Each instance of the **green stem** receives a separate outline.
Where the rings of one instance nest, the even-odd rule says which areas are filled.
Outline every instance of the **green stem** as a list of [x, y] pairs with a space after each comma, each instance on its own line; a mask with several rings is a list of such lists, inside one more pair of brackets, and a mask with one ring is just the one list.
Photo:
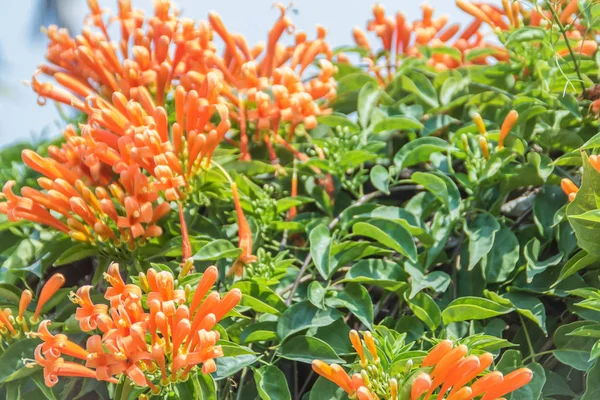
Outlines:
[[585, 90], [585, 84], [583, 78], [581, 74], [580, 67], [578, 62], [573, 51], [566, 31], [560, 20], [560, 19], [551, 3], [547, 0], [545, 1], [552, 14], [554, 20], [558, 26], [564, 38], [569, 52], [573, 60], [576, 72], [579, 79], [581, 87], [583, 93]]
[[523, 328], [526, 339], [530, 352], [530, 356], [527, 358], [531, 358], [534, 363], [535, 363], [537, 354], [536, 354], [528, 331], [524, 320], [520, 313], [518, 314]]

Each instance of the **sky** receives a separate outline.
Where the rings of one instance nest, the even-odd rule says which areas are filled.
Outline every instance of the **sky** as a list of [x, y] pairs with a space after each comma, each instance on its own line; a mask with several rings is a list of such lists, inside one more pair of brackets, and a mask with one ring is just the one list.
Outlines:
[[[38, 10], [48, 3], [56, 2], [61, 10], [62, 19], [72, 27], [80, 27], [87, 10], [87, 2], [83, 0], [19, 0], [10, 2], [10, 7], [4, 7], [0, 17], [0, 146], [41, 137], [55, 137], [60, 135], [62, 123], [57, 110], [52, 101], [40, 108], [36, 102], [36, 96], [24, 82], [29, 80], [37, 65], [44, 61], [46, 42], [44, 35], [35, 35], [41, 23]], [[293, 2], [294, 12], [290, 14], [297, 29], [305, 30], [310, 37], [316, 35], [315, 24], [321, 24], [328, 29], [327, 41], [334, 47], [352, 44], [351, 30], [355, 26], [365, 27], [366, 21], [371, 18], [371, 7], [376, 3], [368, 0], [297, 0]], [[215, 11], [219, 13], [228, 29], [245, 35], [249, 43], [266, 40], [268, 31], [280, 13], [273, 9], [273, 0], [180, 0], [173, 2], [179, 7], [182, 16], [197, 19], [206, 19], [209, 11]], [[449, 16], [451, 21], [466, 23], [473, 19], [456, 8], [453, 0], [430, 0], [429, 4], [435, 7], [434, 18], [445, 14]], [[381, 2], [391, 14], [400, 8], [411, 21], [421, 15], [420, 0], [390, 0]], [[132, 0], [134, 8], [142, 8], [147, 14], [152, 12], [152, 0]], [[101, 7], [115, 9], [117, 0], [99, 0]], [[500, 4], [500, 0], [494, 0], [489, 3]]]

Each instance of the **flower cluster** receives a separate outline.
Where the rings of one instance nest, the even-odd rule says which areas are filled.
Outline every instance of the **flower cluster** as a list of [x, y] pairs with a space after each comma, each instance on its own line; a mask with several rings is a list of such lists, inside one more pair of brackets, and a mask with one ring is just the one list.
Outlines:
[[[241, 298], [241, 292], [235, 288], [222, 298], [217, 291], [209, 293], [219, 274], [214, 266], [206, 270], [192, 294], [190, 288], [179, 288], [171, 272], [151, 269], [145, 274], [140, 274], [140, 285], [125, 283], [120, 274], [118, 264], [112, 264], [104, 276], [109, 284], [104, 297], [110, 304], [93, 304], [90, 296], [91, 286], [84, 286], [72, 294], [72, 299], [78, 306], [75, 316], [84, 332], [101, 332], [88, 338], [85, 350], [62, 334], [52, 335], [48, 328], [49, 320], [43, 321], [35, 335], [44, 342], [37, 347], [35, 354], [35, 362], [44, 368], [45, 383], [49, 386], [56, 385], [59, 376], [76, 376], [114, 382], [123, 374], [138, 386], [150, 388], [154, 394], [160, 393], [163, 386], [173, 382], [186, 381], [195, 368], [201, 365], [201, 373], [208, 374], [217, 370], [214, 359], [223, 355], [222, 349], [218, 344], [219, 332], [213, 329], [218, 322], [237, 305]], [[69, 356], [81, 361], [65, 361], [64, 356]]]
[[[569, 201], [571, 202], [575, 200], [576, 196], [579, 191], [579, 187], [572, 181], [568, 178], [563, 178], [561, 181], [561, 187], [563, 191], [568, 197]], [[590, 155], [588, 158], [589, 163], [596, 171], [600, 173], [600, 156], [596, 155]]]
[[350, 331], [350, 340], [359, 357], [360, 371], [351, 376], [340, 366], [336, 364], [329, 365], [319, 360], [312, 362], [315, 372], [338, 385], [353, 399], [366, 400], [384, 399], [397, 400], [401, 393], [410, 393], [411, 400], [429, 400], [437, 390], [436, 399], [459, 400], [472, 399], [482, 395], [481, 400], [495, 400], [529, 383], [533, 375], [528, 368], [518, 369], [505, 376], [498, 371], [484, 373], [493, 362], [493, 356], [487, 352], [478, 356], [469, 354], [469, 349], [464, 345], [454, 346], [453, 341], [445, 340], [434, 347], [424, 359], [420, 366], [415, 369], [410, 361], [404, 373], [393, 376], [382, 365], [375, 340], [371, 332], [366, 331], [361, 339], [357, 331]]
[[[483, 35], [479, 30], [483, 22], [496, 26], [489, 18], [481, 18], [482, 11], [475, 6], [462, 0], [456, 0], [459, 7], [472, 14], [474, 9], [480, 11], [474, 14], [476, 19], [461, 32], [460, 24], [448, 24], [448, 16], [442, 16], [434, 20], [433, 16], [434, 8], [428, 5], [422, 5], [423, 15], [422, 19], [411, 23], [407, 21], [404, 13], [398, 11], [394, 18], [386, 16], [384, 7], [380, 5], [373, 6], [373, 19], [368, 21], [367, 30], [375, 33], [381, 42], [385, 57], [385, 65], [378, 65], [380, 52], [372, 47], [365, 32], [359, 27], [354, 27], [353, 34], [356, 45], [367, 52], [366, 63], [382, 85], [389, 82], [392, 78], [403, 57], [423, 57], [422, 47], [431, 47], [434, 51], [427, 64], [439, 71], [471, 64], [488, 64], [488, 55], [499, 61], [505, 61], [508, 57], [507, 51], [493, 44], [484, 42]], [[493, 9], [490, 5], [482, 4], [487, 9]], [[460, 57], [455, 56], [457, 50]]]
[[[89, 24], [95, 26], [99, 32], [94, 32], [88, 27], [74, 39], [65, 30], [52, 26], [47, 31], [50, 42], [47, 55], [49, 62], [34, 74], [32, 85], [42, 103], [49, 99], [72, 106], [85, 116], [85, 123], [65, 128], [63, 145], [48, 147], [49, 157], [43, 157], [30, 150], [23, 151], [23, 160], [33, 169], [44, 176], [38, 180], [41, 190], [25, 187], [19, 197], [12, 192], [12, 181], [5, 186], [0, 211], [14, 221], [24, 219], [50, 226], [68, 234], [75, 240], [107, 243], [119, 247], [124, 245], [131, 248], [163, 233], [157, 222], [171, 210], [170, 202], [177, 202], [181, 217], [190, 192], [198, 192], [199, 178], [212, 164], [212, 154], [230, 129], [229, 109], [221, 94], [224, 90], [221, 71], [205, 68], [203, 51], [214, 48], [210, 27], [205, 23], [196, 28], [191, 20], [180, 20], [167, 0], [155, 2], [155, 15], [146, 20], [141, 12], [133, 11], [128, 0], [120, 1], [118, 19], [121, 25], [121, 38], [117, 44], [110, 40], [104, 16], [96, 1], [90, 0]], [[40, 83], [36, 77], [42, 72], [53, 77], [56, 85], [51, 82]], [[183, 239], [183, 260], [191, 256], [189, 242]], [[182, 237], [188, 232], [184, 219], [180, 218]], [[242, 212], [237, 203], [236, 210]]]
[[[294, 27], [292, 22], [286, 15], [286, 10], [282, 4], [277, 3], [276, 7], [281, 11], [281, 15], [270, 30], [266, 44], [260, 43], [250, 48], [243, 36], [229, 32], [217, 14], [212, 12], [209, 16], [209, 21], [213, 30], [223, 41], [225, 46], [224, 53], [220, 56], [213, 52], [206, 52], [207, 64], [216, 68], [222, 73], [231, 106], [239, 123], [241, 160], [250, 160], [248, 145], [248, 123], [252, 124], [255, 132], [254, 141], [262, 140], [268, 146], [272, 162], [276, 162], [276, 156], [271, 141], [273, 135], [278, 142], [285, 141], [279, 134], [281, 125], [288, 124], [287, 132], [289, 137], [293, 137], [296, 127], [302, 123], [307, 130], [317, 126], [316, 116], [329, 112], [327, 102], [336, 96], [336, 84], [333, 78], [336, 70], [331, 62], [332, 52], [325, 39], [326, 33], [324, 27], [318, 26], [318, 37], [313, 40], [307, 40], [306, 32], [296, 32], [294, 45], [285, 46], [279, 42], [284, 32], [291, 32]], [[316, 76], [304, 80], [303, 74], [321, 54], [324, 58], [318, 58], [320, 70]]]
[[18, 313], [15, 317], [10, 307], [0, 311], [0, 348], [4, 348], [3, 343], [11, 343], [29, 334], [32, 328], [36, 326], [40, 323], [40, 316], [44, 307], [48, 302], [65, 283], [65, 278], [62, 274], [58, 273], [50, 277], [41, 289], [35, 309], [32, 315], [27, 316], [29, 306], [33, 299], [33, 295], [31, 291], [27, 289], [23, 290], [19, 300]]

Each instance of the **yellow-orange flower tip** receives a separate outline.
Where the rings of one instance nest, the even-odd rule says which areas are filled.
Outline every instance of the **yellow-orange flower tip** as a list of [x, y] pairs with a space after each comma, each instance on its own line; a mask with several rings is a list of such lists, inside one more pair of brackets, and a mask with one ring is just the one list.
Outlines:
[[473, 120], [478, 130], [482, 135], [486, 135], [487, 133], [486, 127], [484, 122], [480, 114], [479, 113], [475, 113], [473, 116]]
[[65, 278], [62, 274], [58, 273], [51, 276], [41, 290], [36, 309], [32, 318], [32, 322], [37, 322], [40, 314], [44, 306], [51, 298], [65, 283]]
[[514, 125], [518, 119], [519, 115], [516, 110], [511, 110], [503, 122], [500, 133], [499, 138], [498, 144], [498, 148], [501, 149], [504, 147], [504, 142], [506, 138], [512, 129]]
[[530, 383], [533, 377], [533, 372], [527, 368], [522, 368], [512, 372], [504, 377], [502, 381], [491, 386], [486, 389], [485, 394], [480, 400], [494, 400], [504, 395], [512, 392]]
[[373, 400], [375, 399], [372, 395], [368, 388], [364, 387], [366, 386], [362, 386], [357, 389], [356, 394], [358, 400]]
[[436, 364], [447, 354], [452, 350], [453, 346], [452, 341], [448, 340], [444, 340], [435, 346], [429, 353], [422, 362], [422, 366], [425, 367], [432, 366]]
[[21, 293], [21, 295], [19, 303], [19, 309], [18, 318], [21, 319], [23, 318], [25, 311], [28, 307], [32, 300], [32, 293], [30, 290], [26, 289]]
[[577, 192], [578, 194], [579, 189], [571, 180], [567, 178], [563, 178], [561, 181], [561, 187], [564, 193], [568, 196], [569, 200], [569, 201], [573, 201], [575, 199]]
[[361, 365], [362, 366], [364, 367], [363, 363], [364, 364], [366, 360], [365, 357], [364, 349], [359, 334], [356, 330], [351, 330], [349, 334], [350, 340], [353, 347], [356, 351], [359, 356]]
[[377, 352], [377, 348], [374, 341], [373, 337], [370, 331], [366, 331], [363, 335], [366, 347], [376, 363], [379, 362], [379, 357]]
[[463, 387], [455, 393], [446, 398], [448, 399], [446, 400], [470, 400], [472, 397], [472, 389], [469, 387]]
[[420, 373], [415, 379], [412, 384], [411, 389], [411, 400], [416, 400], [420, 398], [423, 394], [430, 390], [432, 383], [431, 377], [426, 373]]
[[483, 136], [479, 136], [479, 144], [483, 157], [487, 160], [489, 160], [489, 148], [488, 143], [485, 137], [482, 135]]
[[600, 157], [597, 155], [593, 155], [589, 156], [589, 161], [592, 166], [599, 172], [600, 172]]

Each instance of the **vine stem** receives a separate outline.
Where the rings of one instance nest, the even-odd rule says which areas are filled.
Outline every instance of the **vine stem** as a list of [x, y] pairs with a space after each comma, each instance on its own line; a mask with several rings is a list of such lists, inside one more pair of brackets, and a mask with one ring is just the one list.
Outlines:
[[[303, 276], [306, 271], [312, 260], [312, 256], [309, 252], [305, 259], [299, 272], [297, 277], [292, 286], [288, 297], [286, 300], [286, 305], [289, 307], [291, 304], [294, 295], [301, 281]], [[358, 206], [364, 204], [369, 201], [383, 194], [381, 191], [377, 191], [361, 196], [353, 206]], [[331, 231], [339, 222], [341, 218], [341, 213], [329, 223], [328, 228]]]
[[527, 363], [525, 362], [527, 361], [531, 359], [531, 360], [535, 360], [535, 356], [536, 357], [541, 356], [547, 355], [554, 354], [555, 350], [547, 350], [549, 351], [545, 351], [537, 353], [536, 353], [534, 358], [534, 355], [530, 355], [524, 358], [523, 360], [523, 364]]
[[581, 87], [583, 93], [585, 90], [585, 84], [583, 78], [581, 74], [579, 63], [578, 63], [568, 38], [567, 33], [564, 27], [561, 22], [559, 17], [551, 3], [547, 0], [545, 1], [552, 14], [554, 20], [558, 26], [564, 38], [569, 52], [573, 60], [576, 72], [580, 82]]
[[523, 328], [526, 339], [530, 352], [530, 356], [527, 358], [531, 358], [533, 362], [536, 362], [536, 358], [537, 354], [536, 354], [528, 331], [524, 320], [520, 313], [519, 315], [518, 313], [520, 321]]
[[[303, 263], [296, 279], [290, 289], [290, 293], [286, 301], [288, 308], [291, 304], [294, 294], [302, 280], [305, 273], [312, 260], [312, 256], [309, 252]], [[353, 206], [359, 206], [363, 204], [386, 193], [379, 191], [374, 191], [374, 192], [361, 196]], [[408, 185], [404, 186], [399, 186], [390, 188], [390, 192], [410, 190], [415, 190], [420, 187], [417, 185]], [[341, 213], [329, 223], [328, 228], [331, 231], [339, 222], [341, 218]]]

